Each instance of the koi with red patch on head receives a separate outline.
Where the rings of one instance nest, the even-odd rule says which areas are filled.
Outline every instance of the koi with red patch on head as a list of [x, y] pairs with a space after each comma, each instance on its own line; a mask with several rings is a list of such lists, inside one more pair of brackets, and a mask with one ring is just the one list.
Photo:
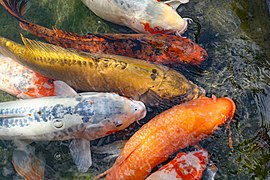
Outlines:
[[[130, 28], [139, 33], [173, 33], [180, 34], [184, 33], [187, 28], [187, 21], [182, 18], [176, 11], [173, 7], [169, 6], [172, 2], [176, 8], [182, 1], [170, 1], [166, 4], [155, 0], [109, 0], [81, 0], [85, 5], [98, 16], [106, 20], [117, 24], [126, 26]], [[175, 6], [175, 2], [177, 5]]]
[[209, 161], [209, 153], [204, 149], [200, 149], [200, 150], [187, 153], [182, 152], [178, 153], [174, 159], [167, 164], [163, 166], [157, 171], [150, 175], [146, 180], [178, 180], [182, 179], [189, 180], [187, 179], [197, 180], [201, 179], [203, 171], [205, 170]]
[[212, 98], [203, 97], [198, 99], [190, 101], [186, 103], [178, 105], [158, 115], [146, 124], [133, 135], [126, 144], [112, 168], [103, 173], [99, 177], [106, 175], [106, 179], [129, 180], [137, 180], [144, 179], [149, 175], [153, 168], [167, 159], [173, 153], [190, 145], [194, 145], [213, 133], [218, 127], [231, 120], [234, 114], [236, 108], [234, 102], [228, 98], [217, 98], [215, 102]]

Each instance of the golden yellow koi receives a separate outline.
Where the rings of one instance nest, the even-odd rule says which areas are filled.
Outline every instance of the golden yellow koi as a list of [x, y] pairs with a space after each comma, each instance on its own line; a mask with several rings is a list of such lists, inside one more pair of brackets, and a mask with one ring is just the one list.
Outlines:
[[164, 66], [155, 64], [141, 60], [136, 60], [131, 58], [112, 55], [90, 54], [66, 49], [53, 45], [32, 40], [22, 37], [23, 45], [21, 45], [5, 38], [0, 38], [0, 52], [6, 55], [10, 56], [31, 69], [47, 77], [58, 80], [62, 80], [77, 90], [86, 91], [114, 92], [124, 96], [143, 101], [145, 104], [153, 106], [160, 105], [170, 106], [194, 99], [195, 99], [204, 94], [204, 90], [186, 79], [185, 77], [176, 71]]

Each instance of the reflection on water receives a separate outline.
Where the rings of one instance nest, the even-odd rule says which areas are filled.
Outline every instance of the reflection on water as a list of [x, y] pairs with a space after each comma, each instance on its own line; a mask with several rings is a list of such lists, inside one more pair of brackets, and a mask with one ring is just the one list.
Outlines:
[[263, 92], [259, 94], [256, 94], [256, 99], [257, 107], [259, 107], [259, 111], [261, 119], [260, 123], [262, 128], [264, 128], [268, 130], [268, 134], [270, 137], [270, 87], [268, 86], [266, 86]]
[[238, 147], [237, 156], [237, 160], [236, 160], [239, 164], [243, 164], [240, 167], [242, 171], [248, 170], [248, 171], [254, 179], [255, 178], [263, 179], [270, 178], [270, 174], [269, 170], [270, 166], [270, 142], [269, 135], [267, 135], [267, 131], [265, 129], [261, 129], [255, 137], [244, 141], [239, 144]]
[[[269, 150], [270, 122], [270, 38], [270, 18], [267, 7], [268, 0], [219, 0], [194, 0], [178, 9], [183, 17], [190, 17], [200, 24], [201, 29], [195, 24], [190, 25], [189, 31], [185, 35], [195, 40], [196, 36], [198, 41], [209, 52], [209, 59], [199, 68], [186, 67], [182, 68], [174, 67], [176, 69], [183, 72], [187, 77], [206, 89], [208, 95], [225, 96], [231, 97], [235, 100], [237, 107], [236, 115], [231, 125], [235, 152], [231, 153], [228, 144], [228, 136], [221, 130], [200, 144], [210, 151], [212, 160], [219, 169], [215, 179], [237, 179], [265, 178], [270, 176], [270, 154]], [[30, 1], [32, 5], [25, 17], [33, 22], [49, 27], [53, 26], [69, 31], [86, 34], [88, 32], [112, 33], [119, 32], [132, 32], [131, 30], [106, 22], [95, 16], [78, 0], [41, 0], [39, 1]], [[98, 171], [102, 171], [107, 168], [105, 162], [91, 169], [85, 174], [79, 174], [68, 151], [68, 142], [57, 142], [49, 143], [34, 143], [38, 152], [43, 152], [47, 162], [46, 177], [55, 179], [61, 177], [70, 178], [74, 177], [88, 178]], [[37, 39], [18, 28], [18, 22], [0, 7], [1, 24], [0, 29], [0, 35], [20, 42], [19, 31], [27, 37]], [[0, 176], [8, 178], [16, 176], [11, 164], [11, 154], [13, 146], [10, 142], [2, 141], [0, 148]], [[8, 100], [11, 96], [0, 96], [2, 102]], [[108, 138], [103, 138], [102, 142], [106, 143]]]

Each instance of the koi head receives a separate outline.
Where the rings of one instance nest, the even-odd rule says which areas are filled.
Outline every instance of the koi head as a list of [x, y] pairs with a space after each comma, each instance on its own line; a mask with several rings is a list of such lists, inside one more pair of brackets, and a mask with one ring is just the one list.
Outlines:
[[209, 160], [210, 155], [209, 154], [206, 150], [202, 149], [200, 149], [200, 150], [187, 153], [179, 153], [174, 160], [176, 161], [174, 166], [176, 174], [177, 174], [176, 177], [180, 177], [183, 179], [190, 179], [188, 178], [200, 179], [202, 176], [203, 171], [205, 170], [210, 159]]
[[152, 101], [153, 105], [157, 105], [158, 104], [160, 106], [164, 105], [165, 107], [174, 105], [189, 101], [193, 99], [197, 99], [199, 97], [204, 96], [205, 92], [204, 88], [199, 87], [186, 79], [185, 77], [176, 71], [172, 70], [168, 70], [164, 75], [160, 84], [159, 85], [152, 88], [148, 95], [148, 96], [152, 99], [147, 101]]
[[161, 177], [164, 179], [200, 179], [202, 176], [203, 171], [206, 169], [207, 164], [209, 161], [209, 154], [206, 150], [202, 149], [200, 149], [200, 150], [187, 153], [182, 152], [178, 153], [174, 159], [167, 164], [162, 167], [157, 171], [149, 176], [146, 180], [152, 180], [157, 179]]
[[[168, 48], [168, 52], [176, 54], [176, 56], [179, 54], [181, 54], [181, 62], [185, 62], [194, 65], [199, 65], [203, 63], [208, 57], [208, 55], [206, 51], [201, 47], [197, 44], [191, 41], [190, 39], [186, 38], [178, 37], [177, 39], [176, 37], [174, 43]], [[179, 38], [179, 41], [176, 40]], [[177, 61], [177, 60], [178, 59], [174, 60]]]
[[167, 5], [162, 2], [158, 2], [156, 6], [154, 6], [148, 5], [146, 9], [146, 14], [148, 14], [149, 15], [145, 17], [146, 23], [144, 23], [143, 22], [145, 31], [146, 31], [153, 34], [165, 34], [163, 33], [170, 34], [175, 34], [179, 35], [183, 34], [186, 30], [188, 25], [187, 21], [182, 18], [173, 8]]
[[114, 132], [122, 130], [126, 128], [131, 124], [136, 121], [138, 121], [142, 119], [146, 116], [146, 108], [144, 104], [142, 102], [133, 100], [123, 97], [125, 102], [124, 108], [121, 113], [115, 116], [116, 117], [111, 119], [111, 120], [106, 126], [110, 128], [107, 134], [109, 134], [112, 132]]
[[195, 112], [204, 112], [204, 114], [196, 115], [200, 117], [200, 121], [196, 121], [196, 122], [193, 127], [199, 127], [193, 130], [193, 135], [198, 134], [200, 134], [204, 136], [208, 134], [212, 134], [218, 127], [226, 123], [230, 123], [234, 115], [236, 108], [235, 104], [232, 99], [228, 98], [217, 98], [214, 96], [211, 98], [203, 97], [194, 101], [194, 103], [187, 104], [186, 108], [192, 108], [194, 113]]
[[[94, 111], [95, 115], [91, 117], [89, 121], [90, 126], [94, 124], [100, 128], [97, 133], [97, 137], [102, 137], [110, 134], [124, 129], [134, 122], [139, 120], [145, 117], [146, 113], [146, 107], [142, 102], [129, 99], [125, 97], [119, 96], [118, 94], [108, 93], [98, 93], [97, 97], [93, 103]], [[88, 106], [91, 106], [90, 102]]]

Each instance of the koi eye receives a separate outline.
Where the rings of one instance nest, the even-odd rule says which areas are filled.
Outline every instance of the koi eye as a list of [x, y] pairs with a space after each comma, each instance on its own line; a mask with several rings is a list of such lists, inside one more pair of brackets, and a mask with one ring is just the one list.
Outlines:
[[62, 120], [57, 119], [53, 121], [53, 123], [54, 127], [58, 129], [63, 127], [63, 125], [64, 125]]
[[114, 121], [115, 126], [118, 127], [122, 126], [123, 125], [121, 121], [119, 120], [115, 120], [117, 121]]
[[164, 30], [160, 27], [155, 27], [154, 30], [157, 31], [162, 31]]
[[54, 80], [52, 79], [48, 79], [48, 81], [46, 81], [50, 84], [53, 84]]

